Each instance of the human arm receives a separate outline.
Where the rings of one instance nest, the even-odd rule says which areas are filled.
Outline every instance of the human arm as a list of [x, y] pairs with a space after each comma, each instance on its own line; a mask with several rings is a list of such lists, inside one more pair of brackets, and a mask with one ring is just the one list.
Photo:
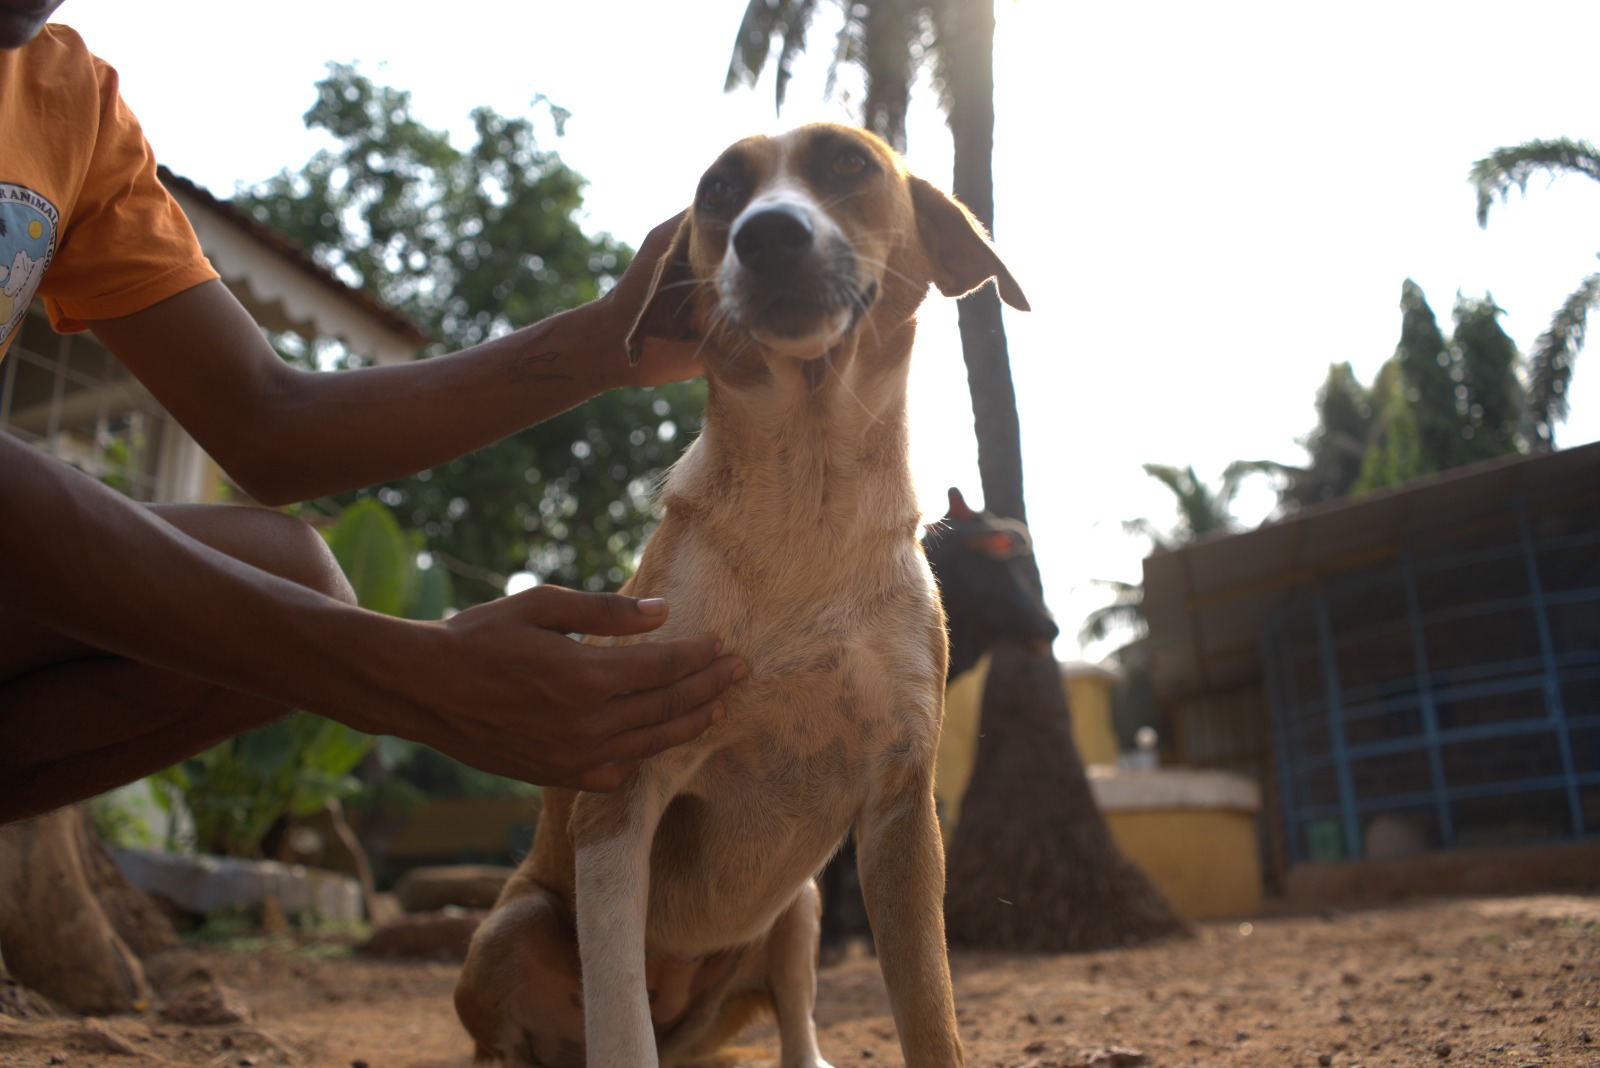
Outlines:
[[677, 227], [675, 218], [653, 229], [615, 288], [597, 300], [464, 351], [427, 360], [329, 374], [293, 369], [276, 355], [246, 311], [220, 282], [203, 283], [133, 315], [91, 322], [98, 336], [247, 492], [266, 504], [288, 503], [406, 476], [477, 449], [616, 386], [658, 384], [699, 374], [696, 344], [650, 338], [638, 366], [629, 365], [623, 342], [640, 308], [653, 267]]
[[372, 733], [394, 734], [426, 743], [479, 768], [531, 781], [603, 789], [617, 785], [632, 761], [695, 736], [712, 721], [716, 697], [743, 668], [734, 657], [717, 657], [715, 638], [698, 637], [609, 649], [578, 645], [565, 632], [641, 634], [665, 618], [629, 598], [541, 588], [460, 613], [447, 622], [424, 623], [381, 616], [223, 555], [142, 507], [18, 440], [0, 433], [0, 507], [9, 520], [0, 526], [0, 557], [8, 561], [6, 582], [0, 585], [0, 609], [105, 652], [325, 715]]

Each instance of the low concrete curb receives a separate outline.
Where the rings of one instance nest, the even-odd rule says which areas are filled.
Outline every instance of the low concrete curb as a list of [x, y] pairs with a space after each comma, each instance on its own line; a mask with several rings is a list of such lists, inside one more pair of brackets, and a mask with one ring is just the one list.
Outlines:
[[206, 855], [184, 855], [111, 846], [107, 850], [130, 884], [187, 912], [203, 915], [232, 908], [260, 906], [270, 898], [289, 916], [308, 912], [323, 920], [360, 920], [363, 916], [362, 888], [356, 879], [334, 872], [271, 861], [253, 861]]

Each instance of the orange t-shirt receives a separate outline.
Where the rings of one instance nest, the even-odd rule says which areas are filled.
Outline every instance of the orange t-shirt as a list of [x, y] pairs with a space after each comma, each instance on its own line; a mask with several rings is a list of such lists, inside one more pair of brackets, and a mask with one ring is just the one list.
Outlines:
[[55, 329], [64, 332], [82, 331], [86, 320], [114, 318], [140, 311], [217, 275], [202, 252], [187, 218], [157, 178], [155, 160], [139, 125], [119, 96], [117, 72], [89, 52], [76, 31], [52, 23], [22, 49], [0, 51], [0, 358], [35, 294], [42, 296]]

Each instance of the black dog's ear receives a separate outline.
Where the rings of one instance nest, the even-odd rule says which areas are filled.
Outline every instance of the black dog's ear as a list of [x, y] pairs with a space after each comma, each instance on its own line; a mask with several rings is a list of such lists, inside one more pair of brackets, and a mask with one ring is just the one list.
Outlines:
[[657, 261], [640, 309], [627, 334], [625, 343], [630, 366], [639, 363], [645, 337], [659, 337], [690, 341], [699, 336], [692, 318], [691, 302], [692, 280], [688, 257], [691, 226], [688, 211], [678, 217], [678, 224], [665, 251]]
[[1019, 310], [1029, 310], [1029, 304], [1020, 287], [993, 249], [981, 224], [966, 207], [925, 180], [911, 175], [909, 179], [919, 234], [934, 271], [933, 281], [943, 295], [954, 297], [963, 296], [982, 286], [989, 278], [994, 278], [1000, 295], [1008, 305]]

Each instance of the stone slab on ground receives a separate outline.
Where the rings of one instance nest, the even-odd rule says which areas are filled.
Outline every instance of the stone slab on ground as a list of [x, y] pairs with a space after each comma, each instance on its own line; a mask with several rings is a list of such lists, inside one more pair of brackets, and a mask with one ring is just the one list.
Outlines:
[[451, 906], [470, 909], [486, 909], [492, 907], [514, 869], [495, 865], [451, 865], [420, 867], [407, 871], [395, 884], [394, 893], [406, 913], [428, 913]]
[[412, 914], [378, 928], [358, 949], [362, 956], [408, 960], [461, 961], [465, 959], [472, 935], [487, 913], [483, 910], [476, 910], [449, 907], [436, 912]]
[[107, 849], [127, 880], [136, 887], [187, 912], [200, 915], [231, 909], [258, 907], [272, 899], [287, 916], [309, 913], [325, 921], [359, 921], [364, 913], [361, 885], [356, 879], [338, 873], [272, 861], [254, 861], [206, 855], [184, 855], [112, 846]]

